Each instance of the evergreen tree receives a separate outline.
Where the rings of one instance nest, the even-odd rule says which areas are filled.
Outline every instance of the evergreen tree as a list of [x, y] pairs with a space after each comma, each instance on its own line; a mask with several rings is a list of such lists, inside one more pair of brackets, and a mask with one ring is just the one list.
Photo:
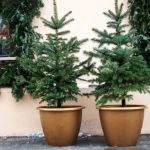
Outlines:
[[61, 107], [64, 102], [70, 100], [77, 100], [76, 95], [81, 93], [77, 84], [77, 79], [81, 76], [87, 74], [92, 66], [93, 66], [90, 62], [92, 58], [88, 58], [87, 60], [80, 62], [78, 58], [75, 54], [79, 52], [81, 45], [87, 41], [87, 39], [79, 40], [75, 37], [69, 39], [63, 37], [67, 34], [71, 31], [63, 30], [63, 28], [75, 19], [67, 19], [71, 12], [71, 11], [66, 14], [61, 18], [58, 17], [57, 6], [55, 0], [53, 0], [54, 10], [54, 15], [52, 16], [50, 21], [42, 18], [44, 25], [53, 30], [52, 33], [47, 34], [47, 40], [44, 42], [37, 42], [33, 45], [32, 49], [36, 59], [31, 59], [24, 56], [21, 60], [20, 63], [24, 69], [31, 73], [32, 77], [31, 82], [29, 82], [27, 88], [31, 95], [35, 97], [42, 97], [42, 102], [46, 101], [48, 104], [48, 106], [54, 106]]
[[98, 47], [91, 52], [87, 52], [90, 57], [92, 56], [101, 61], [101, 65], [97, 69], [92, 72], [95, 77], [96, 78], [91, 81], [97, 84], [96, 90], [91, 93], [96, 96], [97, 104], [104, 104], [108, 102], [117, 101], [117, 102], [122, 101], [122, 106], [126, 106], [126, 100], [129, 100], [133, 98], [132, 94], [128, 92], [136, 91], [144, 92], [149, 92], [148, 82], [149, 78], [149, 70], [146, 63], [141, 55], [137, 55], [138, 49], [133, 47], [136, 37], [134, 36], [135, 32], [133, 30], [125, 31], [125, 30], [128, 25], [123, 23], [123, 21], [128, 15], [128, 11], [123, 12], [123, 4], [118, 5], [118, 0], [115, 0], [115, 12], [110, 11], [103, 13], [111, 20], [107, 23], [107, 27], [111, 29], [112, 32], [108, 32], [107, 30], [101, 31], [95, 28], [93, 30], [97, 35], [98, 37], [93, 39], [93, 41], [98, 43]]
[[137, 37], [137, 42], [134, 44], [139, 48], [139, 52], [144, 58], [147, 62], [150, 67], [150, 0], [128, 0], [129, 2], [130, 13], [129, 16], [130, 22], [133, 28], [137, 30], [136, 34], [138, 38]]

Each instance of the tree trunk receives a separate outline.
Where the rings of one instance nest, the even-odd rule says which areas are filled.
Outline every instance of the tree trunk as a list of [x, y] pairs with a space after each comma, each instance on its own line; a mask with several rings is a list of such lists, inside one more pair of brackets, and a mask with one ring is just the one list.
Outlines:
[[126, 100], [124, 99], [122, 99], [122, 107], [125, 107], [126, 105]]
[[57, 104], [57, 108], [61, 108], [62, 106], [61, 100], [58, 100]]

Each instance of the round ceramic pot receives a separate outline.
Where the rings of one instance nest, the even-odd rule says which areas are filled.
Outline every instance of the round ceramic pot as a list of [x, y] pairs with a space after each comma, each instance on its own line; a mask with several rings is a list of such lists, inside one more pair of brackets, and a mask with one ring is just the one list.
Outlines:
[[40, 117], [43, 130], [48, 145], [59, 146], [66, 146], [73, 145], [76, 143], [78, 135], [80, 129], [82, 114], [82, 109], [85, 107], [79, 106], [65, 106], [61, 108], [56, 108], [40, 107], [36, 108], [40, 111]]
[[99, 111], [100, 119], [102, 127], [106, 141], [110, 146], [118, 146], [123, 147], [128, 146], [132, 146], [136, 145], [138, 138], [139, 134], [140, 134], [143, 122], [144, 115], [144, 111], [146, 107], [147, 106], [139, 105], [128, 105], [125, 107], [123, 107], [115, 105], [105, 105], [107, 106], [101, 106], [96, 108], [100, 110]]

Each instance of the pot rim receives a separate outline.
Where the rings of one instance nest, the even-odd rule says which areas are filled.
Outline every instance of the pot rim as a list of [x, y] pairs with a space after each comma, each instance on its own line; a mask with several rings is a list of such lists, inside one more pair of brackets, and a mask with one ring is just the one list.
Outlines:
[[148, 107], [144, 105], [136, 105], [132, 104], [134, 105], [130, 104], [132, 105], [128, 105], [124, 107], [123, 107], [120, 105], [109, 105], [97, 106], [96, 108], [100, 110], [109, 110], [107, 111], [111, 110], [110, 111], [112, 110], [117, 111], [117, 110], [121, 111], [130, 110], [138, 110], [145, 109]]
[[61, 111], [63, 111], [61, 112], [66, 111], [73, 111], [78, 110], [85, 109], [85, 106], [73, 105], [66, 105], [64, 106], [60, 107], [62, 108], [51, 107], [43, 106], [37, 107], [37, 110], [42, 111], [58, 111], [56, 112]]

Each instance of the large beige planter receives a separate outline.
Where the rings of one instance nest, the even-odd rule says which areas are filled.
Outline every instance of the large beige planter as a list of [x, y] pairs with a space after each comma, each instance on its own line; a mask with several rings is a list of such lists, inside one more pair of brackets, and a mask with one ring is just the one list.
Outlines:
[[131, 146], [136, 145], [138, 138], [139, 135], [141, 131], [143, 120], [144, 114], [144, 110], [146, 107], [142, 105], [129, 105], [126, 107], [116, 106], [107, 106], [109, 105], [105, 106], [98, 107], [99, 111], [100, 119], [102, 126], [102, 130], [103, 128], [104, 135], [109, 146]]
[[49, 145], [58, 146], [63, 146], [74, 145], [76, 142], [80, 128], [82, 115], [82, 109], [85, 107], [79, 106], [66, 106], [62, 108], [55, 108], [39, 107], [38, 109], [40, 112], [41, 123], [46, 140]]

